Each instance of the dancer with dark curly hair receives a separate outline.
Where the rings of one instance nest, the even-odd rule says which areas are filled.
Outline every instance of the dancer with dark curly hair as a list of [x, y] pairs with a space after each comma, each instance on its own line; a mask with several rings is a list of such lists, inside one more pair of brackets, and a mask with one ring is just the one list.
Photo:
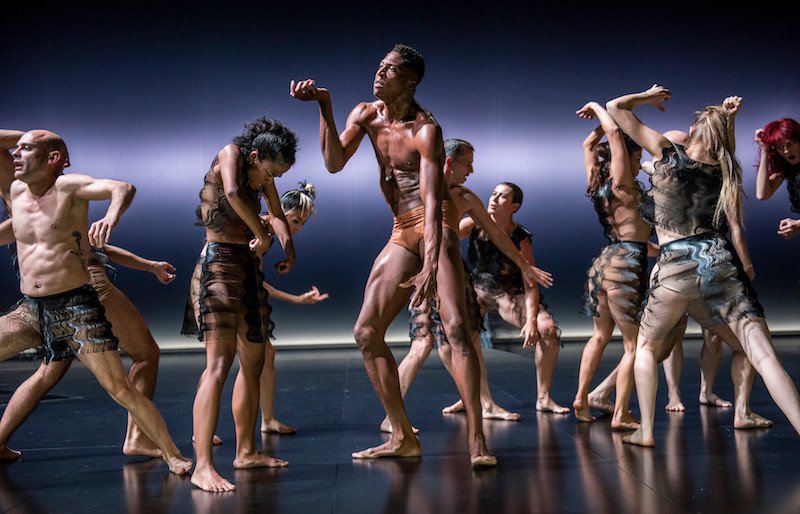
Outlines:
[[[589, 391], [590, 383], [599, 365], [604, 350], [610, 341], [615, 325], [619, 328], [623, 338], [624, 352], [617, 370], [616, 383], [616, 397], [611, 422], [612, 428], [629, 429], [638, 427], [638, 421], [629, 413], [628, 406], [633, 389], [633, 364], [641, 312], [647, 285], [648, 239], [652, 228], [639, 216], [638, 207], [643, 192], [635, 177], [640, 169], [641, 147], [624, 134], [604, 108], [595, 102], [589, 102], [576, 113], [585, 120], [597, 117], [600, 124], [584, 141], [583, 146], [588, 186], [587, 193], [593, 203], [608, 242], [589, 270], [585, 296], [585, 311], [592, 316], [594, 327], [593, 335], [586, 344], [581, 359], [578, 387], [573, 405], [577, 420], [589, 422], [596, 420], [590, 413]], [[605, 134], [608, 143], [600, 142]]]
[[206, 344], [207, 366], [200, 379], [193, 407], [194, 433], [197, 464], [191, 483], [204, 490], [214, 492], [232, 491], [236, 487], [217, 473], [213, 463], [212, 444], [219, 414], [221, 393], [234, 358], [238, 353], [240, 366], [233, 390], [233, 412], [236, 434], [235, 468], [270, 467], [287, 466], [287, 462], [263, 455], [257, 450], [254, 436], [258, 413], [259, 388], [265, 353], [263, 346], [272, 335], [271, 312], [260, 266], [260, 258], [271, 246], [271, 235], [259, 216], [262, 194], [273, 219], [271, 225], [286, 254], [286, 259], [276, 265], [280, 273], [288, 272], [295, 260], [290, 230], [282, 211], [274, 179], [283, 175], [295, 161], [296, 136], [278, 121], [260, 118], [245, 126], [244, 132], [218, 153], [205, 177], [197, 211], [198, 223], [205, 227], [207, 245], [200, 284], [198, 325], [200, 339]]
[[[260, 381], [259, 403], [261, 410], [261, 431], [267, 433], [290, 434], [296, 433], [296, 429], [278, 421], [274, 416], [275, 374], [275, 349], [269, 340], [265, 340], [265, 358]], [[281, 207], [292, 235], [297, 234], [315, 211], [314, 201], [316, 194], [313, 184], [301, 183], [300, 188], [285, 192], [281, 197]], [[198, 335], [197, 320], [199, 316], [201, 285], [203, 273], [202, 266], [208, 249], [204, 247], [192, 275], [182, 330], [183, 335]], [[261, 284], [267, 291], [270, 298], [294, 304], [314, 304], [328, 298], [328, 293], [322, 293], [315, 287], [304, 293], [297, 295], [281, 291], [265, 281]], [[260, 215], [268, 234], [273, 234], [273, 215]], [[222, 439], [215, 435], [213, 439], [214, 444], [222, 444]], [[272, 238], [268, 243], [272, 246]]]

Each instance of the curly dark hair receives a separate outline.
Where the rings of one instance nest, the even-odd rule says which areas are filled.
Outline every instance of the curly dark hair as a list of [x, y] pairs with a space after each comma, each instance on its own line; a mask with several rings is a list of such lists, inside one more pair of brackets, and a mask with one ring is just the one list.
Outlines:
[[[587, 190], [587, 196], [594, 197], [597, 193], [609, 180], [609, 168], [611, 157], [610, 149], [608, 142], [603, 142], [596, 145], [594, 151], [598, 161], [594, 166], [592, 172], [592, 181]], [[641, 150], [641, 146], [634, 142], [625, 132], [622, 133], [628, 156], [632, 156], [635, 152]]]
[[409, 69], [417, 76], [417, 83], [421, 82], [425, 71], [425, 66], [423, 58], [417, 50], [405, 44], [396, 44], [392, 50], [394, 52], [398, 53], [403, 58], [404, 64]]
[[260, 159], [275, 160], [279, 159], [290, 166], [294, 164], [297, 145], [297, 136], [279, 121], [261, 117], [253, 121], [246, 123], [242, 134], [234, 138], [232, 142], [238, 147], [242, 155], [246, 156], [256, 150]]

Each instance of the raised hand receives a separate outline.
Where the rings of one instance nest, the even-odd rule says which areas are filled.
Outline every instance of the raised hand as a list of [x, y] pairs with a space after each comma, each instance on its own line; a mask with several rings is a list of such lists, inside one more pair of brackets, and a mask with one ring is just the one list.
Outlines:
[[590, 101], [575, 113], [581, 118], [584, 119], [593, 119], [596, 115], [594, 106], [598, 105], [594, 101]]
[[763, 143], [764, 130], [760, 128], [755, 131], [754, 137], [754, 141], [757, 143], [761, 150], [765, 150], [766, 146], [764, 142]]
[[666, 109], [660, 104], [667, 101], [671, 98], [671, 92], [665, 87], [655, 84], [645, 92], [646, 99], [645, 103], [649, 103], [663, 113]]
[[725, 99], [722, 104], [723, 108], [726, 110], [728, 115], [732, 116], [738, 113], [741, 107], [742, 103], [742, 97], [736, 96], [730, 96]]
[[318, 88], [315, 84], [315, 80], [310, 79], [295, 82], [293, 79], [290, 83], [290, 89], [289, 93], [293, 97], [303, 101], [318, 101], [329, 100], [330, 98], [329, 92], [324, 88]]

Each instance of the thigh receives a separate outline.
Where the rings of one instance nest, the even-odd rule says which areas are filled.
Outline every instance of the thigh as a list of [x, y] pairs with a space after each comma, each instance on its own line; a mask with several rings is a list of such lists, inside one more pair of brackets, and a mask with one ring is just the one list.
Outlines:
[[0, 317], [0, 361], [13, 357], [25, 350], [37, 347], [42, 343], [41, 335], [37, 330], [35, 326], [36, 322], [28, 308], [23, 304], [19, 304], [15, 309]]
[[387, 328], [394, 318], [406, 305], [412, 292], [412, 288], [406, 288], [399, 286], [420, 271], [421, 263], [420, 257], [410, 250], [393, 243], [388, 243], [376, 258], [366, 284], [363, 302], [358, 318], [357, 325], [366, 325]]
[[452, 231], [448, 229], [443, 229], [439, 257], [437, 279], [437, 297], [439, 312], [445, 327], [458, 325], [463, 327], [466, 316], [466, 296], [464, 270], [457, 239]]
[[101, 303], [105, 307], [106, 317], [111, 324], [113, 330], [119, 341], [119, 347], [124, 351], [135, 361], [143, 360], [146, 356], [158, 351], [158, 347], [153, 338], [142, 315], [125, 294], [112, 285], [106, 297]]

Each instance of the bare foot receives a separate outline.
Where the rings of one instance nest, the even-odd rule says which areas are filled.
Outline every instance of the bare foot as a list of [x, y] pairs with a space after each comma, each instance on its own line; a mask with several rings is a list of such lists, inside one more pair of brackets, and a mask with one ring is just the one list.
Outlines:
[[489, 419], [511, 421], [521, 421], [521, 414], [511, 412], [502, 408], [493, 402], [488, 408], [482, 408], [482, 415], [483, 419]]
[[421, 455], [421, 446], [416, 438], [412, 440], [396, 441], [391, 440], [381, 445], [375, 447], [352, 453], [352, 458], [357, 459], [371, 459], [389, 457], [417, 457]]
[[[212, 446], [219, 446], [223, 444], [223, 441], [218, 435], [214, 434], [212, 438]], [[193, 435], [192, 440], [193, 444], [195, 442], [195, 438]]]
[[18, 458], [21, 456], [21, 452], [6, 447], [1, 449], [0, 450], [0, 460], [13, 460]]
[[612, 429], [621, 430], [632, 430], [640, 428], [640, 422], [635, 418], [629, 412], [622, 416], [618, 419], [612, 419], [611, 424]]
[[[392, 426], [387, 416], [383, 421], [380, 426], [380, 428], [381, 432], [388, 433], [392, 433]], [[418, 434], [420, 430], [412, 426], [412, 430], [414, 434]]]
[[442, 413], [445, 414], [456, 413], [465, 411], [465, 408], [461, 399], [458, 400], [458, 401], [450, 406], [446, 407], [442, 409]]
[[265, 421], [262, 417], [261, 432], [264, 433], [291, 434], [296, 434], [296, 429], [288, 426], [280, 422], [273, 418], [269, 421]]
[[475, 470], [485, 468], [493, 467], [497, 465], [497, 460], [494, 456], [488, 455], [479, 455], [477, 456], [472, 456], [470, 459], [472, 468]]
[[766, 428], [770, 427], [774, 424], [772, 421], [750, 411], [745, 417], [734, 416], [734, 427], [737, 429], [743, 429]]
[[550, 412], [558, 414], [566, 414], [570, 412], [570, 408], [563, 407], [555, 403], [551, 398], [547, 397], [548, 398], [537, 399], [536, 406], [536, 410], [542, 412]]
[[171, 472], [177, 475], [183, 475], [189, 472], [193, 465], [193, 461], [179, 454], [176, 456], [164, 459], [168, 466]]
[[588, 398], [589, 407], [597, 410], [606, 414], [613, 414], [614, 410], [614, 403], [607, 398], [599, 397], [594, 397], [590, 394]]
[[148, 438], [139, 432], [140, 437], [133, 437], [124, 441], [123, 446], [123, 454], [131, 456], [145, 456], [153, 458], [157, 458], [162, 456], [161, 450]]
[[191, 481], [192, 484], [205, 491], [212, 492], [226, 492], [235, 490], [236, 486], [223, 478], [212, 468], [208, 470], [197, 470], [192, 474]]
[[714, 393], [706, 394], [705, 392], [701, 392], [699, 396], [699, 400], [700, 404], [714, 406], [723, 408], [727, 408], [732, 407], [733, 404], [729, 401], [722, 399]]
[[669, 401], [665, 409], [670, 412], [683, 412], [685, 411], [685, 407], [680, 400], [676, 400], [678, 401]]
[[651, 435], [650, 437], [645, 437], [640, 429], [638, 429], [630, 434], [625, 435], [622, 439], [624, 443], [625, 443], [647, 447], [654, 447], [654, 440]]
[[290, 464], [286, 461], [272, 457], [257, 452], [238, 456], [234, 459], [233, 464], [234, 469], [245, 469], [261, 467], [269, 467], [273, 468], [282, 467], [286, 467]]
[[576, 399], [573, 403], [573, 409], [575, 416], [579, 421], [584, 422], [593, 422], [597, 419], [591, 415], [589, 406], [584, 404], [582, 400]]

